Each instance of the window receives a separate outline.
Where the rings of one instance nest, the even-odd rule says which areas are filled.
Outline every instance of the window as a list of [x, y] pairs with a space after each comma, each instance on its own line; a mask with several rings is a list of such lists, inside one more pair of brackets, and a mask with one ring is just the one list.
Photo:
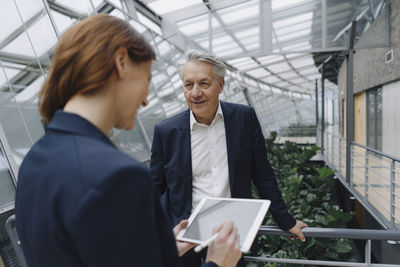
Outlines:
[[367, 91], [367, 119], [367, 146], [368, 146], [377, 150], [382, 151], [382, 87], [378, 88], [375, 88]]

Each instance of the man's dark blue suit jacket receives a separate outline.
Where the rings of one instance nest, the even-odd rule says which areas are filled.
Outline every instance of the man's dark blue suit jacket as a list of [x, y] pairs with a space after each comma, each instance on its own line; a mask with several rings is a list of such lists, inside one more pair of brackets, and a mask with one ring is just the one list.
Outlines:
[[[265, 142], [257, 117], [253, 108], [244, 105], [221, 102], [221, 106], [223, 114], [225, 127], [231, 196], [235, 198], [252, 198], [251, 181], [256, 185], [261, 198], [271, 200], [270, 210], [281, 229], [287, 230], [294, 226], [296, 221], [289, 213], [283, 199], [275, 178], [274, 173], [267, 159], [267, 154]], [[161, 202], [173, 226], [182, 219], [188, 218], [192, 209], [192, 171], [190, 125], [190, 113], [189, 109], [163, 121], [155, 126], [152, 148], [151, 163], [151, 174], [154, 182], [161, 196]]]
[[[177, 266], [178, 256], [174, 237], [169, 224], [162, 210], [158, 196], [153, 187], [148, 169], [127, 155], [119, 151], [101, 131], [82, 117], [61, 111], [57, 111], [47, 129], [46, 133], [32, 148], [25, 158], [20, 169], [16, 198], [16, 226], [27, 262], [30, 267], [115, 266]], [[216, 266], [210, 262], [210, 266]]]

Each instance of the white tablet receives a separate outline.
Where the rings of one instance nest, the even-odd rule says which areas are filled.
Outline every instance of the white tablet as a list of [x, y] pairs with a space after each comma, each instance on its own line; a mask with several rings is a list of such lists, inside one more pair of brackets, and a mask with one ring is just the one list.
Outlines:
[[245, 253], [248, 252], [252, 244], [270, 205], [270, 200], [248, 199], [226, 198], [203, 198], [190, 217], [188, 227], [180, 232], [177, 237], [178, 240], [185, 241], [198, 244], [202, 243], [211, 237], [213, 229], [222, 223], [228, 221], [233, 221], [235, 226], [238, 228], [238, 232], [240, 239], [240, 250]]

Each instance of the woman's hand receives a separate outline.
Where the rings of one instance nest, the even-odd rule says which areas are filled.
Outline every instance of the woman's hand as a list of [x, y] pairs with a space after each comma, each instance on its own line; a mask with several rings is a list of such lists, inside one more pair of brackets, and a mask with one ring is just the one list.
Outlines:
[[[196, 244], [187, 242], [181, 241], [176, 240], [176, 243], [179, 256], [180, 257], [186, 253], [189, 250], [195, 246], [196, 246]], [[187, 227], [188, 223], [188, 220], [182, 220], [180, 223], [173, 228], [173, 232], [175, 237], [176, 238], [179, 232]]]

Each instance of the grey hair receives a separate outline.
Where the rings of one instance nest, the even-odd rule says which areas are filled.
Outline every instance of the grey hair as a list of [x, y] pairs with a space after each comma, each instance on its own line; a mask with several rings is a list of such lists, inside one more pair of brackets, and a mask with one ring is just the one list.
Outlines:
[[[226, 71], [226, 67], [222, 60], [215, 56], [206, 52], [205, 52], [198, 50], [191, 50], [185, 53], [185, 63], [186, 63], [190, 61], [194, 61], [207, 62], [213, 65], [213, 67], [214, 73], [218, 81], [225, 77]], [[181, 68], [181, 77], [183, 77], [182, 73], [183, 71], [183, 64]]]

